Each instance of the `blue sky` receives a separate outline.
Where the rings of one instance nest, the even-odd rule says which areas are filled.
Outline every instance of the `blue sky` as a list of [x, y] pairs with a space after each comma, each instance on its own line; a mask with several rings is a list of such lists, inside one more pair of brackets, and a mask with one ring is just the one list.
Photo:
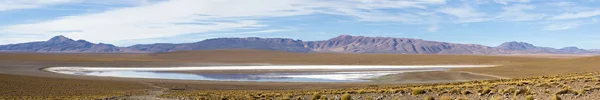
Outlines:
[[459, 43], [481, 44], [491, 46], [496, 46], [504, 42], [513, 41], [521, 41], [531, 43], [535, 45], [559, 48], [569, 46], [575, 46], [587, 49], [600, 49], [600, 26], [598, 21], [600, 16], [600, 0], [443, 0], [0, 0], [0, 44], [8, 44], [35, 41], [43, 41], [57, 35], [64, 35], [71, 38], [127, 46], [134, 44], [163, 43], [180, 43], [200, 41], [204, 39], [223, 37], [276, 37], [306, 40], [325, 40], [343, 34], [369, 36], [399, 37]]

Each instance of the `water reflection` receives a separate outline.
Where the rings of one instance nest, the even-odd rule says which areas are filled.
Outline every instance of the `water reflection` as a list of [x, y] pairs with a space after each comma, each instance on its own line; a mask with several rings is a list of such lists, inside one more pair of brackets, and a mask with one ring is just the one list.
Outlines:
[[416, 70], [411, 70], [382, 71], [356, 71], [334, 72], [277, 72], [255, 73], [231, 74], [217, 74], [213, 73], [207, 74], [197, 74], [187, 73], [167, 72], [145, 71], [83, 71], [73, 72], [73, 74], [82, 75], [113, 77], [142, 78], [170, 79], [185, 80], [198, 80], [221, 81], [245, 81], [268, 82], [366, 82], [370, 81], [369, 79], [391, 74], [396, 74], [406, 72], [432, 71], [435, 70], [445, 70], [443, 69], [430, 69]]

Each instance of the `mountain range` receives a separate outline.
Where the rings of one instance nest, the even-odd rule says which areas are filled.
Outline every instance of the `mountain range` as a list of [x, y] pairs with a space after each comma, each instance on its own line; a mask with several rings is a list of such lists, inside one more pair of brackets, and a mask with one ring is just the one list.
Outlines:
[[105, 44], [101, 43], [97, 44], [82, 40], [75, 40], [62, 36], [56, 36], [46, 41], [33, 42], [4, 45], [0, 45], [0, 52], [41, 52], [64, 53], [142, 53], [165, 52], [192, 50], [240, 49], [249, 49], [276, 50], [290, 52], [322, 52], [345, 53], [373, 53], [396, 54], [481, 54], [485, 55], [494, 54], [600, 54], [599, 50], [587, 50], [574, 47], [567, 47], [558, 49], [547, 47], [540, 47], [524, 42], [507, 42], [495, 47], [473, 44], [464, 44], [433, 41], [429, 41], [420, 39], [402, 38], [380, 37], [352, 36], [350, 35], [341, 35], [328, 40], [316, 41], [306, 41], [283, 38], [260, 38], [256, 37], [240, 38], [214, 38], [192, 43], [188, 43], [174, 44], [170, 43], [142, 44], [125, 47], [119, 47], [109, 44]]

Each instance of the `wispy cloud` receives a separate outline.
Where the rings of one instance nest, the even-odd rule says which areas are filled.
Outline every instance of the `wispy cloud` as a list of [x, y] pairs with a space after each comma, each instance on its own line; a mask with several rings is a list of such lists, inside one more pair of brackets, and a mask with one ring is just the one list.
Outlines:
[[600, 15], [600, 10], [594, 10], [592, 11], [587, 11], [572, 13], [566, 13], [555, 16], [550, 18], [551, 19], [572, 19], [583, 18], [587, 18], [596, 16]]
[[[391, 33], [411, 33], [434, 32], [439, 33], [466, 32], [459, 34], [481, 33], [483, 27], [499, 27], [515, 25], [521, 25], [528, 28], [519, 27], [513, 30], [528, 31], [540, 31], [567, 30], [589, 25], [598, 25], [596, 19], [600, 14], [600, 10], [592, 5], [584, 4], [592, 2], [582, 1], [562, 1], [558, 2], [525, 0], [324, 0], [203, 0], [0, 0], [0, 15], [8, 16], [0, 16], [0, 44], [15, 43], [34, 40], [44, 40], [54, 35], [64, 35], [77, 39], [84, 39], [96, 42], [113, 43], [135, 40], [149, 40], [144, 42], [134, 41], [129, 43], [153, 43], [152, 39], [159, 41], [198, 40], [198, 38], [184, 37], [172, 38], [179, 36], [185, 36], [191, 34], [195, 36], [218, 37], [241, 36], [263, 36], [265, 32], [272, 36], [301, 36], [293, 33], [315, 32], [340, 33], [362, 33], [374, 35], [382, 35], [372, 32]], [[31, 35], [21, 39], [13, 38], [24, 34]], [[53, 16], [31, 16], [34, 14], [47, 14]], [[285, 28], [294, 27], [293, 31]], [[11, 35], [14, 37], [8, 37], [4, 35]], [[465, 28], [460, 30], [455, 28]], [[5, 23], [1, 21], [10, 21]]]
[[552, 23], [548, 25], [547, 25], [542, 29], [545, 30], [549, 31], [564, 30], [573, 29], [578, 27], [586, 23], [582, 22], [583, 21], [572, 21], [572, 22], [556, 23]]
[[[299, 2], [288, 0], [271, 1], [265, 5], [265, 3], [253, 1], [236, 1], [235, 3], [223, 1], [208, 1], [186, 0], [176, 0], [174, 1], [167, 1], [146, 5], [112, 10], [100, 13], [88, 14], [63, 17], [53, 20], [36, 23], [24, 24], [3, 27], [0, 32], [6, 33], [37, 34], [44, 35], [63, 34], [70, 37], [88, 39], [93, 41], [106, 42], [112, 42], [120, 40], [137, 39], [162, 37], [173, 36], [183, 34], [236, 29], [252, 27], [263, 27], [267, 25], [260, 24], [260, 20], [253, 20], [252, 17], [261, 17], [259, 18], [298, 15], [309, 13], [304, 7], [296, 7], [292, 5]], [[59, 31], [66, 31], [78, 30], [78, 32], [63, 33]], [[221, 7], [230, 6], [234, 8], [221, 9]], [[201, 24], [192, 24], [194, 23], [203, 23]]]
[[427, 31], [430, 32], [437, 32], [439, 30], [439, 26], [436, 24], [434, 25], [430, 25], [432, 26], [427, 27]]
[[455, 21], [459, 23], [464, 23], [479, 22], [491, 20], [490, 18], [486, 18], [486, 13], [476, 11], [475, 9], [468, 5], [462, 5], [464, 6], [454, 7], [448, 7], [437, 9], [436, 11], [450, 15], [457, 17], [459, 19], [455, 20]]
[[529, 21], [543, 19], [545, 16], [545, 14], [539, 13], [525, 12], [525, 10], [531, 10], [535, 9], [535, 6], [531, 5], [519, 4], [515, 4], [517, 5], [507, 6], [502, 8], [504, 11], [499, 14], [498, 13], [498, 18], [503, 19], [501, 20], [516, 21]]
[[419, 21], [419, 15], [408, 13], [390, 13], [384, 9], [399, 9], [410, 8], [425, 9], [429, 5], [445, 4], [445, 0], [407, 0], [399, 1], [391, 0], [361, 1], [345, 0], [341, 1], [281, 0], [274, 1], [268, 0], [249, 0], [245, 1], [227, 0], [174, 0], [147, 4], [132, 7], [120, 8], [102, 12], [89, 14], [66, 16], [51, 20], [39, 22], [6, 26], [0, 28], [2, 33], [23, 34], [37, 34], [49, 36], [61, 34], [67, 36], [78, 39], [87, 39], [92, 41], [107, 42], [109, 43], [121, 40], [152, 38], [165, 37], [193, 33], [202, 33], [214, 31], [231, 30], [238, 30], [242, 29], [267, 27], [268, 25], [262, 23], [262, 19], [267, 18], [293, 16], [320, 13], [335, 14], [339, 15], [356, 17], [364, 21], [382, 21], [409, 22], [415, 22]]

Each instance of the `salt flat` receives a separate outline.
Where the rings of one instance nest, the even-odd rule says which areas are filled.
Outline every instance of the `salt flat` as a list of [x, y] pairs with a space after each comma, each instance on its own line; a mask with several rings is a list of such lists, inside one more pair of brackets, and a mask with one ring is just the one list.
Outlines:
[[436, 68], [464, 68], [487, 67], [493, 67], [498, 65], [399, 65], [395, 66], [385, 65], [267, 65], [265, 66], [215, 66], [193, 67], [128, 67], [130, 68], [122, 67], [54, 67], [46, 68], [45, 70], [53, 72], [70, 70], [87, 71], [178, 71], [199, 70], [308, 70], [331, 69], [337, 70], [352, 69], [413, 69]]
[[[98, 76], [105, 77], [138, 78], [163, 79], [190, 80], [226, 81], [245, 81], [268, 82], [369, 82], [371, 79], [383, 76], [408, 72], [414, 72], [437, 71], [445, 70], [453, 68], [489, 67], [495, 66], [493, 65], [422, 65], [400, 66], [367, 65], [266, 65], [264, 66], [216, 66], [194, 67], [131, 67], [127, 68], [119, 67], [55, 67], [45, 68], [45, 70], [56, 73], [76, 75]], [[261, 71], [257, 73], [179, 73], [175, 71], [191, 71], [194, 70], [228, 70]], [[280, 72], [274, 70], [305, 70], [302, 72]], [[326, 72], [321, 72], [324, 70], [329, 70]], [[268, 71], [262, 71], [263, 70], [270, 70]]]

